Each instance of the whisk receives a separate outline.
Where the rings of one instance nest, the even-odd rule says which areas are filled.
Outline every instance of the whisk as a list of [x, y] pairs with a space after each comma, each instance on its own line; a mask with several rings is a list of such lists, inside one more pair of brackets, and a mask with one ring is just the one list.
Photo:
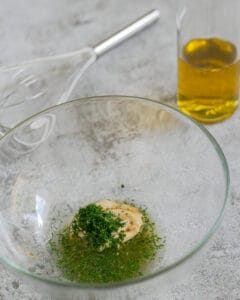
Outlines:
[[[111, 49], [130, 37], [152, 24], [158, 19], [160, 14], [158, 10], [152, 10], [146, 14], [116, 33], [92, 47], [86, 47], [77, 51], [61, 55], [43, 58], [23, 63], [19, 65], [11, 67], [4, 67], [0, 68], [0, 136], [5, 134], [11, 128], [24, 119], [37, 112], [49, 107], [60, 103], [69, 100], [76, 85], [82, 75], [93, 62]], [[38, 123], [46, 129], [42, 130], [43, 134], [49, 134], [52, 125], [48, 123], [51, 118], [47, 118], [47, 123], [42, 121]], [[35, 146], [45, 138], [42, 136], [35, 142]], [[36, 129], [39, 126], [35, 124]], [[20, 143], [20, 139], [17, 141]]]

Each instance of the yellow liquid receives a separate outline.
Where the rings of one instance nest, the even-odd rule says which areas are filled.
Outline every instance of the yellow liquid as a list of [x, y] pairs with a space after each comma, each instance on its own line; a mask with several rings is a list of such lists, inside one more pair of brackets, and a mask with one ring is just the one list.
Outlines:
[[240, 61], [236, 60], [237, 56], [237, 51], [235, 46], [231, 43], [227, 41], [215, 38], [197, 39], [191, 40], [183, 47], [182, 58], [178, 58], [178, 105], [181, 110], [195, 119], [204, 123], [213, 123], [224, 120], [233, 114], [238, 104], [240, 81]]

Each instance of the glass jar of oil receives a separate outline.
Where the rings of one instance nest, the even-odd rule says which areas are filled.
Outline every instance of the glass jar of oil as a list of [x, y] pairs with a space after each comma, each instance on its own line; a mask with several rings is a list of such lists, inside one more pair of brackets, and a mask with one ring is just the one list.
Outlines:
[[[231, 14], [228, 15], [226, 11], [222, 10], [220, 3], [212, 0], [207, 2], [202, 0], [200, 6], [193, 0], [195, 6], [187, 5], [178, 23], [178, 89], [177, 98], [179, 109], [193, 118], [203, 123], [213, 123], [222, 121], [231, 116], [236, 109], [238, 105], [240, 82], [240, 61], [238, 58], [238, 47], [237, 34], [239, 30], [236, 25], [234, 37], [234, 24], [231, 24], [235, 18], [231, 19]], [[224, 21], [226, 26], [230, 27], [231, 31], [223, 27]], [[205, 10], [205, 15], [200, 14]], [[226, 5], [231, 3], [225, 1]], [[234, 3], [236, 0], [230, 0]], [[227, 6], [224, 9], [229, 10]], [[220, 20], [221, 15], [224, 17]]]

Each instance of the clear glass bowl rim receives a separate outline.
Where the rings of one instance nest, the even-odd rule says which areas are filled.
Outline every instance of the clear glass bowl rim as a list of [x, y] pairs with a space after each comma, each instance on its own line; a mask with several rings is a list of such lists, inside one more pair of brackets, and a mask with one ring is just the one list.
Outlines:
[[197, 127], [201, 130], [203, 134], [207, 137], [215, 150], [218, 156], [222, 166], [225, 179], [225, 192], [223, 204], [213, 225], [209, 229], [203, 238], [185, 255], [173, 263], [165, 267], [160, 270], [148, 275], [142, 276], [138, 278], [122, 282], [102, 284], [76, 283], [68, 282], [63, 282], [50, 278], [37, 275], [19, 267], [12, 262], [0, 256], [0, 262], [8, 268], [13, 271], [38, 281], [45, 283], [68, 288], [96, 290], [99, 289], [107, 289], [128, 286], [132, 284], [142, 283], [145, 281], [155, 278], [168, 272], [178, 267], [191, 258], [207, 243], [216, 231], [221, 223], [228, 200], [230, 182], [229, 167], [225, 156], [219, 144], [210, 132], [202, 125], [190, 117], [184, 114], [176, 108], [163, 102], [150, 99], [143, 97], [119, 95], [103, 95], [101, 96], [95, 96], [78, 98], [70, 101], [58, 104], [32, 115], [19, 123], [5, 134], [4, 136], [0, 138], [0, 147], [5, 138], [6, 138], [19, 127], [37, 117], [65, 106], [71, 106], [78, 102], [86, 102], [95, 100], [100, 101], [108, 99], [110, 100], [115, 98], [128, 101], [148, 102], [167, 109], [175, 114], [179, 114], [182, 118], [189, 120]]

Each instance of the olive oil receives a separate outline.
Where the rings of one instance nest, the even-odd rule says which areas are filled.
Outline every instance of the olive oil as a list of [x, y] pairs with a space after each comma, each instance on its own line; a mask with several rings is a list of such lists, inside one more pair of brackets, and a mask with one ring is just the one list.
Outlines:
[[181, 110], [195, 119], [204, 123], [214, 123], [225, 119], [232, 115], [237, 107], [238, 103], [240, 80], [240, 62], [237, 58], [237, 49], [233, 43], [217, 38], [210, 38], [208, 39], [194, 39], [189, 41], [183, 48], [182, 57], [178, 59], [178, 105]]

